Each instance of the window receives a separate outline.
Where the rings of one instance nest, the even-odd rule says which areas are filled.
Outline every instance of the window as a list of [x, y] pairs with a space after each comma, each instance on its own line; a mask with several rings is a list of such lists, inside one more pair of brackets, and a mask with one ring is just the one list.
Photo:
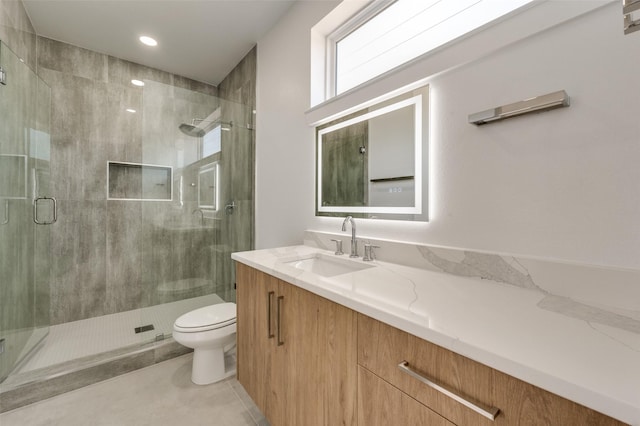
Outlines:
[[221, 151], [221, 134], [222, 126], [218, 125], [210, 131], [206, 133], [202, 140], [202, 158], [207, 157]]
[[342, 93], [381, 74], [448, 43], [534, 1], [532, 0], [398, 0], [392, 1], [378, 0], [340, 28], [331, 36], [335, 66], [335, 75], [334, 86], [336, 95]]

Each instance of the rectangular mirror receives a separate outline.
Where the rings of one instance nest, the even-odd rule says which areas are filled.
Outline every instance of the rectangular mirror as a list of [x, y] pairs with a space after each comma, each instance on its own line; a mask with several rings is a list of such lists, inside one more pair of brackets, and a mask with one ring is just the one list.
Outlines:
[[355, 217], [385, 219], [427, 221], [428, 153], [428, 86], [414, 90], [362, 109], [316, 128], [317, 140], [316, 180], [317, 184], [316, 214], [320, 216], [340, 216], [351, 215]]
[[201, 167], [198, 173], [198, 207], [204, 209], [213, 210], [217, 210], [218, 201], [217, 200], [218, 170], [218, 162], [213, 163]]

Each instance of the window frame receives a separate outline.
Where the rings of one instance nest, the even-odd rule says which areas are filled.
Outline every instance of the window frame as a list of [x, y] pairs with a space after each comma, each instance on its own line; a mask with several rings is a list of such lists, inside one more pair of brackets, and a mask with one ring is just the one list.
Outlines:
[[339, 93], [337, 92], [338, 82], [337, 44], [356, 30], [400, 0], [371, 0], [370, 2], [327, 35], [325, 39], [325, 90], [324, 97], [325, 101], [342, 95], [381, 78], [415, 62], [420, 61], [431, 54], [447, 48], [452, 44], [471, 36], [542, 3], [548, 2], [550, 0], [530, 0], [525, 4], [479, 26], [436, 47], [421, 53], [414, 57], [353, 86]]
[[337, 44], [361, 26], [399, 0], [374, 0], [367, 5], [337, 28], [326, 37], [326, 80], [325, 84], [326, 90], [325, 98], [328, 99], [338, 96], [337, 91]]

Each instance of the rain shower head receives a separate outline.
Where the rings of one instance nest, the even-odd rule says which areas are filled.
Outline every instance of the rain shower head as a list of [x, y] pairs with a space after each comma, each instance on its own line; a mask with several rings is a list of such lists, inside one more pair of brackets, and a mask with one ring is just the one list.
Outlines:
[[[206, 128], [211, 129], [217, 124], [222, 124], [227, 126], [227, 128], [223, 128], [223, 130], [229, 130], [229, 128], [233, 126], [233, 122], [225, 122], [218, 120], [209, 120], [193, 118], [191, 124], [183, 123], [179, 125], [179, 130], [184, 134], [191, 137], [203, 137], [207, 132]], [[201, 123], [210, 123], [205, 126], [201, 127]], [[198, 125], [195, 125], [197, 121]]]
[[198, 127], [194, 125], [184, 123], [179, 125], [179, 130], [184, 134], [188, 136], [195, 137], [203, 137], [206, 133], [204, 129], [200, 127]]

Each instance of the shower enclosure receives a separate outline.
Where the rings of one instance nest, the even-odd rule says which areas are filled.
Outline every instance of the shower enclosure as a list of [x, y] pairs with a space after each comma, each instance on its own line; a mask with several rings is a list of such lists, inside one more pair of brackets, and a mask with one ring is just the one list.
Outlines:
[[[3, 44], [0, 63], [8, 78], [0, 89], [0, 366], [0, 394], [41, 377], [57, 376], [80, 365], [134, 352], [170, 339], [174, 320], [183, 313], [206, 305], [235, 300], [235, 278], [230, 253], [253, 249], [254, 108], [219, 98], [217, 88], [110, 57], [97, 64], [108, 64], [108, 69], [78, 75], [77, 68], [41, 61], [37, 75]], [[55, 52], [49, 58], [66, 57], [58, 52], [77, 48], [39, 37], [39, 50]], [[131, 78], [141, 79], [143, 86], [132, 86]], [[185, 123], [192, 127], [186, 134], [179, 128]]]
[[5, 78], [0, 88], [0, 197], [0, 381], [5, 379], [13, 369], [48, 333], [49, 319], [49, 278], [50, 254], [49, 243], [50, 227], [45, 224], [53, 222], [53, 199], [43, 197], [50, 197], [50, 145], [49, 136], [50, 88], [4, 44], [0, 41], [0, 62]]

